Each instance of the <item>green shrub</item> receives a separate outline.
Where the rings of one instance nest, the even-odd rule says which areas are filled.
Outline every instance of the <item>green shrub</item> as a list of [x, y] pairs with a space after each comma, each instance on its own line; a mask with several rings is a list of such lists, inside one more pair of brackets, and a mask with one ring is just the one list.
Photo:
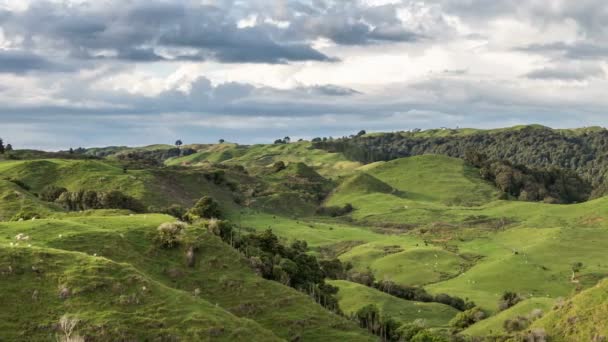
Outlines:
[[508, 291], [504, 293], [503, 294], [499, 301], [499, 310], [503, 311], [515, 305], [521, 301], [522, 299], [517, 293]]
[[478, 307], [474, 307], [474, 308], [461, 312], [454, 317], [450, 322], [449, 325], [454, 328], [458, 330], [462, 330], [486, 318], [486, 314], [482, 309]]
[[182, 222], [167, 222], [160, 225], [157, 229], [157, 240], [163, 248], [172, 248], [178, 245], [181, 241], [187, 225]]
[[219, 219], [223, 216], [219, 207], [219, 205], [212, 197], [205, 196], [200, 199], [193, 207], [189, 209], [185, 215], [185, 217], [188, 221], [192, 222], [199, 219], [204, 218], [210, 219], [215, 218]]
[[42, 189], [39, 196], [43, 201], [52, 202], [56, 201], [60, 196], [63, 193], [68, 191], [67, 189], [62, 187], [58, 187], [54, 185], [48, 185]]

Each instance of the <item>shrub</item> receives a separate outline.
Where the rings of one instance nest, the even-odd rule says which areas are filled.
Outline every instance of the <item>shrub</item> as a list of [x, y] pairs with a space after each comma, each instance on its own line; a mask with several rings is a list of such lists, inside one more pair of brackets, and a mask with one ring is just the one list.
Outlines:
[[286, 164], [282, 161], [278, 161], [274, 163], [272, 167], [274, 172], [276, 173], [281, 171], [285, 169], [286, 169]]
[[191, 208], [187, 212], [185, 215], [186, 219], [192, 222], [198, 219], [205, 218], [209, 219], [214, 218], [222, 218], [222, 214], [218, 204], [215, 200], [208, 196], [204, 196]]
[[522, 299], [517, 293], [509, 291], [505, 292], [505, 294], [504, 292], [499, 301], [499, 310], [502, 311], [507, 309], [515, 305], [521, 301]]
[[119, 191], [99, 192], [92, 190], [80, 190], [74, 192], [64, 191], [54, 201], [66, 209], [71, 211], [93, 209], [125, 209], [137, 212], [144, 212], [143, 206], [138, 200]]
[[508, 319], [503, 322], [503, 327], [506, 331], [511, 333], [512, 332], [520, 331], [525, 329], [531, 324], [530, 320], [525, 317], [519, 316], [516, 317], [512, 319]]
[[485, 312], [479, 307], [474, 307], [474, 308], [461, 312], [452, 319], [449, 324], [450, 326], [459, 330], [465, 329], [471, 325], [483, 320], [486, 316]]
[[161, 209], [160, 212], [174, 217], [180, 219], [182, 219], [186, 213], [186, 209], [179, 205], [175, 204], [171, 205], [171, 206]]
[[51, 202], [53, 202], [59, 198], [61, 194], [68, 191], [67, 189], [62, 187], [58, 187], [54, 185], [49, 185], [45, 187], [44, 187], [40, 193], [39, 197], [44, 201]]
[[25, 210], [21, 210], [12, 217], [11, 221], [32, 220], [30, 219], [38, 218], [41, 216], [37, 213], [32, 211]]
[[347, 276], [350, 281], [365, 285], [366, 286], [372, 287], [373, 286], [375, 281], [375, 277], [373, 273], [370, 269], [367, 269], [367, 270], [360, 272], [352, 270]]
[[337, 206], [323, 207], [319, 207], [317, 210], [317, 214], [319, 215], [335, 217], [342, 216], [351, 213], [354, 209], [354, 208], [349, 202], [342, 207]]
[[167, 222], [160, 225], [157, 229], [157, 240], [163, 248], [172, 248], [178, 245], [181, 241], [184, 232], [187, 226], [184, 222]]

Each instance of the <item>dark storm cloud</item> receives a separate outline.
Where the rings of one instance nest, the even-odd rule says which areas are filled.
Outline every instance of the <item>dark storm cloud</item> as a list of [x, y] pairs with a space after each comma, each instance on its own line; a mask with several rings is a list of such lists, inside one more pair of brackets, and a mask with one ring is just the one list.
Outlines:
[[[269, 24], [265, 20], [274, 20], [276, 16], [272, 13], [264, 13], [266, 9], [276, 11], [277, 4], [253, 1], [249, 2], [218, 1], [213, 5], [202, 5], [194, 1], [154, 1], [131, 0], [75, 4], [34, 0], [25, 11], [0, 11], [0, 25], [9, 39], [18, 37], [23, 49], [54, 51], [75, 59], [113, 59], [137, 62], [151, 62], [167, 60], [215, 60], [228, 63], [284, 63], [292, 61], [337, 61], [310, 46], [311, 42], [319, 38], [326, 38], [343, 45], [362, 45], [383, 42], [414, 42], [423, 38], [422, 34], [405, 29], [397, 16], [397, 8], [392, 5], [369, 7], [354, 1], [335, 2], [331, 1], [315, 1], [312, 5], [304, 1], [285, 1], [286, 9], [280, 18], [289, 24], [285, 27]], [[255, 14], [259, 19], [255, 26], [241, 27], [238, 22]]]
[[[213, 59], [223, 62], [281, 63], [306, 60], [325, 61], [335, 60], [310, 47], [306, 41], [291, 41], [286, 37], [281, 41], [274, 38], [271, 30], [261, 28], [239, 28], [237, 24], [241, 18], [231, 17], [229, 13], [218, 7], [198, 5], [188, 2], [130, 1], [110, 3], [105, 6], [100, 3], [69, 5], [41, 1], [32, 3], [25, 12], [6, 12], [0, 15], [0, 25], [8, 37], [23, 37], [23, 47], [31, 49], [52, 49], [68, 53], [70, 57], [84, 59], [117, 59], [138, 62], [166, 60], [196, 60]], [[173, 52], [162, 54], [157, 51], [164, 48], [179, 48], [195, 50], [191, 53]]]

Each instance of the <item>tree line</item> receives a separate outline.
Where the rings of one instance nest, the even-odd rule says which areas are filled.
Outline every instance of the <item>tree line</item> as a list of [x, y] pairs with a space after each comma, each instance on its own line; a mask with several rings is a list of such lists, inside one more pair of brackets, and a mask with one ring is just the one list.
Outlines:
[[[598, 129], [577, 132], [573, 131], [555, 130], [540, 126], [527, 126], [522, 128], [493, 131], [482, 131], [470, 134], [460, 134], [455, 130], [444, 136], [425, 135], [424, 132], [397, 132], [374, 135], [357, 135], [339, 138], [313, 138], [313, 147], [330, 151], [343, 153], [347, 158], [364, 163], [368, 163], [426, 154], [436, 154], [465, 159], [467, 151], [476, 151], [486, 156], [487, 160], [505, 162], [512, 166], [521, 165], [537, 174], [547, 172], [541, 178], [554, 178], [556, 170], [570, 170], [570, 174], [557, 177], [569, 182], [569, 186], [576, 187], [578, 183], [584, 186], [584, 192], [573, 197], [584, 197], [589, 183], [592, 188], [591, 199], [608, 193], [607, 175], [608, 169], [608, 156], [605, 152], [608, 148], [608, 129]], [[561, 197], [562, 202], [570, 202], [571, 195]], [[542, 196], [531, 196], [543, 201]]]

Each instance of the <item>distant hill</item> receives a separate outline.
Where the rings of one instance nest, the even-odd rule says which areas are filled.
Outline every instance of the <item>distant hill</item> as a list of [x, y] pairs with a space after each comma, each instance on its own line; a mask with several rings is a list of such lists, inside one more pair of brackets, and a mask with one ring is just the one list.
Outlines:
[[574, 171], [591, 182], [596, 189], [595, 197], [605, 193], [605, 186], [608, 169], [608, 159], [605, 154], [608, 149], [608, 130], [596, 127], [566, 130], [550, 128], [538, 125], [532, 125], [492, 130], [460, 129], [447, 129], [405, 132], [366, 134], [362, 136], [354, 136], [337, 139], [316, 139], [313, 145], [331, 152], [343, 153], [348, 159], [365, 163], [388, 160], [425, 154], [437, 154], [460, 158], [464, 158], [467, 151], [473, 150], [485, 154], [490, 158], [528, 166], [545, 168], [556, 167]]

